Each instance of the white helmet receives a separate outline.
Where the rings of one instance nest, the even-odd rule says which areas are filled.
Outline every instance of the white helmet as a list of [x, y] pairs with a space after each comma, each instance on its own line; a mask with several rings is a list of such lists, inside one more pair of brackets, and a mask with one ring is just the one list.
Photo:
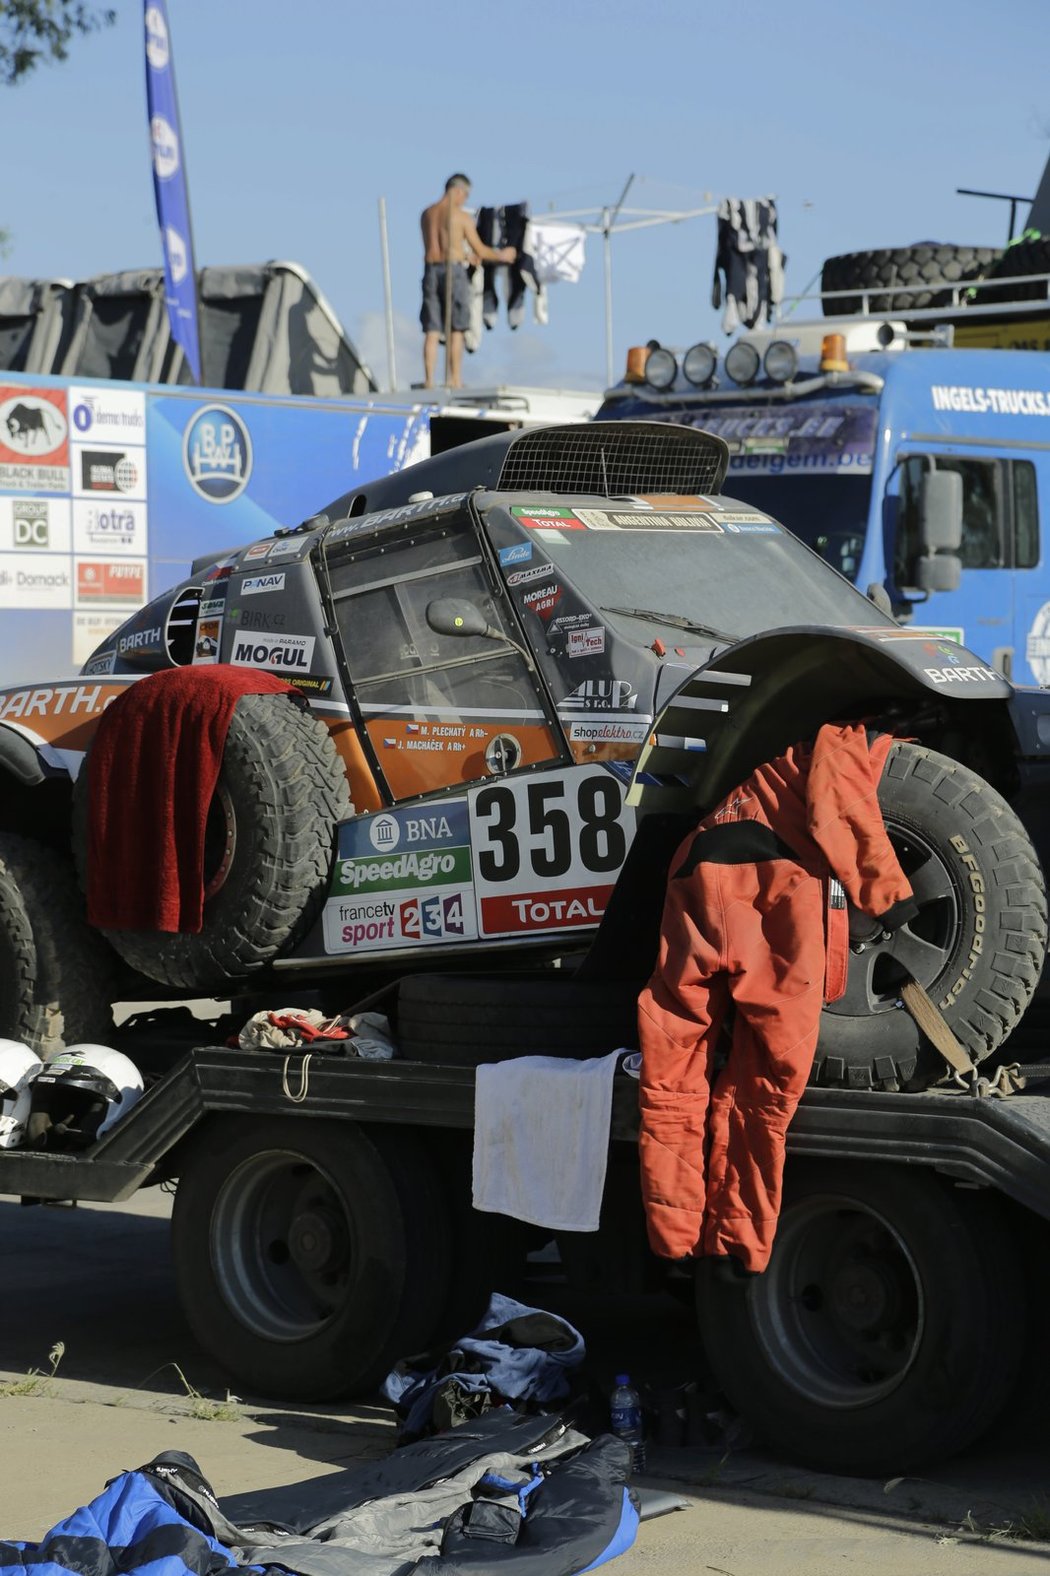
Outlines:
[[24, 1043], [0, 1038], [0, 1149], [14, 1148], [22, 1141], [25, 1131], [25, 1124], [31, 1108], [31, 1098], [28, 1086], [33, 1076], [43, 1066], [38, 1057]]
[[85, 1148], [107, 1133], [140, 1098], [144, 1089], [142, 1075], [129, 1058], [113, 1048], [90, 1043], [72, 1046], [48, 1059], [33, 1079], [30, 1087], [32, 1115], [46, 1118], [48, 1148]]

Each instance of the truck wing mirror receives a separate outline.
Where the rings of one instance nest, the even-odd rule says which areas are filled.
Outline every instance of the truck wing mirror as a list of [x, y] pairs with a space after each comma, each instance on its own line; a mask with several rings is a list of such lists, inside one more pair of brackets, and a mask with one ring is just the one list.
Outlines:
[[961, 546], [963, 525], [963, 478], [958, 472], [945, 470], [930, 470], [923, 475], [920, 493], [919, 535], [924, 553], [930, 555], [940, 552], [957, 555]]
[[961, 582], [961, 560], [956, 552], [919, 555], [915, 561], [915, 575], [917, 587], [924, 592], [950, 592], [958, 589]]
[[446, 597], [433, 600], [426, 607], [426, 620], [429, 627], [438, 634], [454, 637], [484, 637], [500, 640], [505, 638], [501, 631], [489, 625], [480, 609], [467, 599]]

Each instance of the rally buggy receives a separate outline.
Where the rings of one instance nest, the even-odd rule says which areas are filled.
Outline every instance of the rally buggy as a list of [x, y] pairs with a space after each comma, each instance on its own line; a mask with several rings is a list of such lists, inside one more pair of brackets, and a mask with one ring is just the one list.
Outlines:
[[[542, 429], [484, 439], [350, 492], [316, 517], [249, 547], [196, 563], [188, 579], [139, 610], [96, 650], [76, 680], [0, 691], [0, 1034], [47, 1044], [105, 1035], [113, 1000], [204, 995], [274, 998], [306, 986], [336, 1007], [400, 977], [399, 1031], [405, 1056], [452, 1062], [475, 1047], [584, 1049], [633, 1042], [633, 1000], [652, 963], [665, 862], [685, 826], [760, 763], [830, 719], [871, 718], [900, 735], [879, 792], [885, 817], [920, 906], [917, 918], [894, 933], [856, 937], [845, 996], [825, 1013], [814, 1079], [889, 1090], [922, 1080], [933, 1063], [899, 997], [904, 979], [920, 981], [975, 1059], [993, 1053], [1021, 1017], [1039, 978], [1046, 944], [1046, 897], [1036, 849], [1046, 842], [1045, 788], [1050, 778], [1050, 698], [1015, 688], [965, 649], [934, 632], [900, 627], [768, 515], [721, 495], [728, 453], [722, 440], [688, 428], [641, 421]], [[89, 930], [80, 895], [89, 807], [83, 763], [101, 712], [129, 683], [156, 670], [217, 661], [284, 674], [309, 701], [306, 713], [277, 695], [245, 696], [235, 711], [208, 823], [203, 927], [198, 934]], [[948, 475], [926, 477], [923, 531], [929, 555], [951, 547], [961, 505]]]

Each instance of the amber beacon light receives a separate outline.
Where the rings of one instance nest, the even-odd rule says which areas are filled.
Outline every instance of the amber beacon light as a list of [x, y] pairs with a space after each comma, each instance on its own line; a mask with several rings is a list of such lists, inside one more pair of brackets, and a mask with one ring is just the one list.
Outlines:
[[846, 357], [845, 338], [841, 333], [832, 333], [824, 336], [822, 340], [820, 364], [819, 371], [824, 372], [841, 372], [849, 370], [849, 364]]

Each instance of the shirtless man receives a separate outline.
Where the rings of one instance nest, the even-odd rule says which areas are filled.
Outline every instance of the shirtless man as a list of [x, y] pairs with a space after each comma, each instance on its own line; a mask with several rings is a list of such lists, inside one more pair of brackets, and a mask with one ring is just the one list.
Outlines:
[[470, 321], [470, 288], [467, 272], [468, 263], [511, 263], [517, 258], [515, 248], [492, 249], [481, 241], [473, 221], [462, 209], [471, 187], [464, 174], [453, 174], [446, 183], [444, 196], [423, 211], [421, 221], [425, 259], [421, 321], [424, 334], [424, 361], [425, 387], [433, 388], [440, 335], [445, 329], [446, 293], [446, 263], [451, 259], [451, 330], [448, 361], [449, 387], [462, 388], [462, 363], [464, 335]]

